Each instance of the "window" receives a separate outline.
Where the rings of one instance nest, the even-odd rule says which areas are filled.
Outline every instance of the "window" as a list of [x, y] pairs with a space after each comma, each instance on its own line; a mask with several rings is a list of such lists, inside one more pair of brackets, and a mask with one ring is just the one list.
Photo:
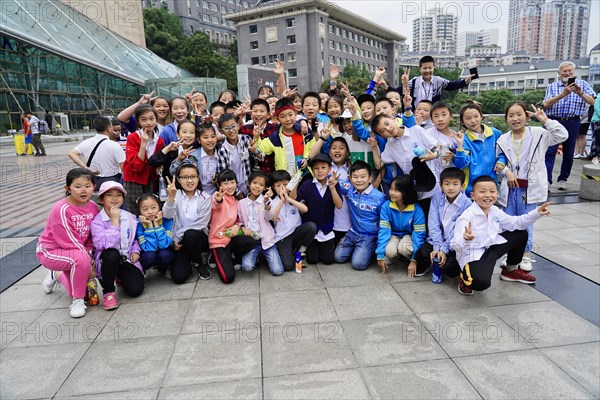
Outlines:
[[220, 6], [221, 13], [225, 14], [227, 11], [225, 6], [223, 5]]
[[277, 54], [272, 54], [268, 56], [268, 62], [270, 63], [274, 63], [277, 59]]
[[252, 50], [257, 50], [259, 48], [258, 41], [254, 41], [250, 42], [251, 51]]
[[538, 85], [543, 85], [544, 83], [544, 79], [538, 79], [537, 82]]
[[287, 36], [286, 41], [287, 45], [294, 44], [296, 43], [296, 39], [295, 35], [289, 35], [291, 36]]
[[209, 5], [207, 1], [202, 1], [202, 7], [205, 9], [209, 9]]
[[334, 34], [334, 26], [331, 24], [329, 24], [328, 27], [328, 31], [330, 34]]
[[252, 57], [251, 60], [251, 64], [254, 65], [258, 65], [260, 61], [259, 62], [259, 57]]
[[188, 16], [191, 17], [192, 15], [192, 11], [190, 10], [192, 10], [190, 6], [188, 9]]
[[280, 53], [279, 56], [279, 60], [282, 61], [286, 61], [285, 56], [285, 54], [284, 53]]
[[191, 25], [189, 26], [190, 34], [193, 34], [194, 33], [194, 29], [193, 25]]
[[278, 38], [277, 32], [277, 28], [278, 27], [275, 26], [271, 27], [267, 27], [265, 30], [265, 39], [267, 43], [277, 42]]
[[203, 21], [206, 22], [210, 22], [210, 16], [206, 14], [204, 14], [203, 17]]
[[296, 61], [296, 53], [294, 52], [290, 52], [288, 53], [287, 54], [287, 61], [289, 62]]
[[499, 81], [501, 82], [497, 82], [497, 87], [500, 88], [504, 88], [505, 86], [505, 82], [503, 81]]
[[342, 51], [347, 52], [348, 50], [348, 48], [347, 44], [343, 44], [342, 49]]
[[333, 50], [334, 48], [335, 50], [335, 42], [333, 40], [329, 40], [329, 48]]
[[340, 57], [336, 57], [336, 65], [340, 65], [341, 63], [341, 59]]
[[262, 56], [261, 60], [262, 62], [262, 64], [266, 64], [266, 56]]
[[249, 28], [249, 33], [252, 34], [256, 34], [258, 32], [257, 25], [250, 25]]
[[219, 18], [216, 16], [212, 16], [211, 21], [212, 19], [212, 23], [217, 24], [219, 23]]
[[216, 4], [212, 3], [210, 3], [210, 10], [212, 11], [216, 11], [214, 12], [218, 11], [218, 6]]
[[336, 49], [337, 51], [341, 51], [341, 44], [340, 42], [336, 42]]
[[334, 56], [330, 56], [329, 59], [330, 64], [335, 64], [335, 58]]
[[242, 1], [243, 7], [244, 8], [248, 8], [248, 4], [245, 0], [243, 3]]
[[291, 28], [295, 26], [295, 18], [287, 18], [286, 21], [286, 26], [287, 28]]
[[342, 35], [345, 39], [346, 38], [348, 37], [348, 33], [346, 29], [342, 29]]
[[297, 69], [293, 68], [294, 69], [288, 69], [288, 76], [291, 77], [297, 77]]
[[555, 82], [555, 78], [549, 78], [548, 80], [548, 84], [554, 83]]

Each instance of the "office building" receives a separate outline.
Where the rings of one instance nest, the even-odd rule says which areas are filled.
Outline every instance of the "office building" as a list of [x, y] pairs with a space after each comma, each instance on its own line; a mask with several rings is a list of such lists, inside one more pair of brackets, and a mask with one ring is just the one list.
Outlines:
[[417, 18], [413, 20], [413, 41], [412, 52], [418, 53], [433, 52], [445, 52], [456, 53], [457, 47], [457, 34], [458, 20], [456, 16], [452, 14], [446, 14], [439, 8], [428, 10], [424, 16]]
[[489, 29], [486, 30], [462, 32], [458, 32], [456, 56], [464, 56], [469, 54], [469, 48], [472, 46], [487, 46], [498, 45], [499, 29]]

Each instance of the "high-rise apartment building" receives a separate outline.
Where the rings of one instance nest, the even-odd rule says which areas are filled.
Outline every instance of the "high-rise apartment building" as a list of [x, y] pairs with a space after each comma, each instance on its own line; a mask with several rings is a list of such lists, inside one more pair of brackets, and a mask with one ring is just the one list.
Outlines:
[[469, 47], [474, 46], [487, 46], [498, 45], [499, 29], [489, 29], [485, 30], [464, 32], [458, 32], [456, 55], [460, 56], [464, 56], [468, 54]]
[[439, 8], [435, 8], [428, 10], [424, 16], [417, 18], [413, 21], [413, 46], [412, 51], [417, 53], [424, 52], [449, 52], [456, 53], [458, 19], [456, 15], [450, 14], [446, 14]]
[[548, 1], [540, 0], [510, 0], [509, 13], [509, 23], [507, 49], [508, 54], [519, 51], [526, 51], [532, 54], [543, 54], [546, 60], [556, 60], [582, 57], [586, 55], [586, 49], [589, 26], [590, 0], [552, 0]]

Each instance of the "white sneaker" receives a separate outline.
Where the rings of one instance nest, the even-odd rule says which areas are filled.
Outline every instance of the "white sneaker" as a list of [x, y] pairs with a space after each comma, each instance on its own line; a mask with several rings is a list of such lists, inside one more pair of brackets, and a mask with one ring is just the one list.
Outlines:
[[241, 270], [242, 266], [241, 264], [235, 264], [234, 266], [234, 270], [237, 271]]
[[567, 190], [567, 182], [565, 181], [558, 181], [558, 190]]
[[528, 272], [532, 271], [532, 261], [530, 257], [531, 256], [524, 256], [520, 264], [519, 263], [519, 268], [523, 270], [524, 271]]
[[42, 284], [43, 289], [46, 294], [50, 294], [56, 287], [58, 283], [56, 278], [54, 278], [53, 271], [49, 270]]
[[600, 161], [598, 157], [594, 157], [592, 160], [592, 163], [596, 165], [600, 164]]
[[581, 155], [579, 154], [574, 154], [573, 158], [576, 159], [580, 159], [581, 157]]
[[73, 318], [79, 318], [84, 316], [86, 312], [86, 308], [87, 308], [83, 299], [74, 299], [70, 307], [69, 306], [70, 312], [70, 316]]

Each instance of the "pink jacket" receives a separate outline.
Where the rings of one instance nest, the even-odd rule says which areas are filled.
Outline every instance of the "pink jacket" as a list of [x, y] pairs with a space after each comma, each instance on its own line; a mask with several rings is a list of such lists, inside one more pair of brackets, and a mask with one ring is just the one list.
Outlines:
[[226, 230], [238, 222], [237, 213], [237, 207], [238, 201], [234, 196], [224, 195], [221, 203], [216, 202], [214, 195], [211, 200], [212, 204], [211, 218], [209, 225], [209, 232], [208, 239], [210, 248], [224, 247], [228, 246], [231, 239], [225, 236], [219, 237], [218, 233]]
[[[273, 214], [272, 210], [266, 210], [263, 204], [263, 196], [261, 195], [257, 200], [260, 204], [258, 211], [258, 216], [257, 216], [260, 227], [261, 241], [262, 248], [265, 250], [271, 247], [276, 243], [274, 230], [269, 221], [273, 218]], [[253, 201], [247, 197], [238, 202], [238, 219], [242, 224], [247, 225], [248, 219], [248, 205]]]

